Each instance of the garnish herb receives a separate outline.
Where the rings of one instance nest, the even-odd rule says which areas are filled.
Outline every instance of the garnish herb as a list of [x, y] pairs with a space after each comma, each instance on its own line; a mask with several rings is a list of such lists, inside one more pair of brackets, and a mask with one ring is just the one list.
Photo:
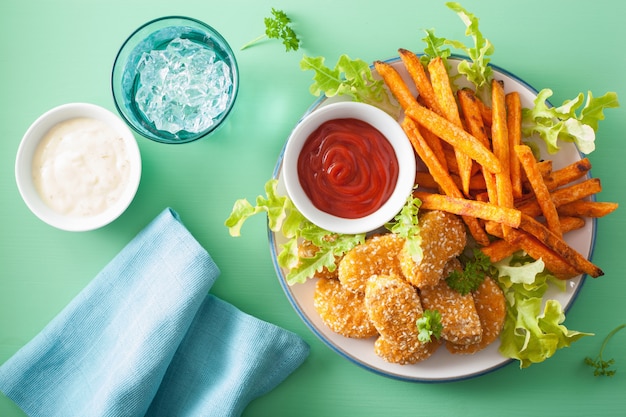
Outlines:
[[423, 315], [416, 322], [417, 327], [418, 331], [418, 340], [423, 343], [427, 343], [431, 341], [433, 336], [437, 339], [441, 338], [441, 333], [443, 329], [441, 321], [441, 315], [438, 310], [430, 310], [426, 309], [428, 310], [424, 310]]
[[325, 57], [309, 57], [304, 55], [299, 66], [303, 70], [313, 70], [315, 74], [313, 78], [314, 82], [310, 87], [310, 91], [315, 97], [323, 94], [327, 97], [340, 96], [348, 96], [355, 101], [367, 103], [378, 107], [397, 118], [400, 113], [400, 107], [392, 99], [382, 80], [375, 79], [372, 74], [371, 68], [365, 61], [358, 59], [352, 59], [345, 54], [340, 56], [334, 68], [327, 67], [324, 63]]
[[464, 52], [470, 58], [471, 62], [466, 60], [461, 61], [458, 66], [459, 73], [465, 75], [469, 81], [473, 83], [479, 89], [490, 85], [493, 74], [493, 70], [488, 64], [490, 61], [489, 56], [493, 54], [494, 48], [490, 41], [483, 36], [479, 29], [479, 19], [473, 14], [466, 11], [459, 3], [453, 2], [445, 3], [449, 8], [457, 13], [466, 26], [466, 36], [471, 36], [474, 41], [474, 47], [467, 47], [461, 42], [448, 40], [446, 43]]
[[541, 259], [535, 261], [528, 256], [521, 256], [517, 254], [494, 264], [498, 271], [498, 281], [504, 292], [507, 305], [507, 314], [500, 338], [501, 344], [499, 350], [503, 356], [519, 360], [522, 369], [551, 357], [558, 349], [569, 346], [574, 342], [585, 336], [590, 336], [593, 334], [569, 330], [562, 324], [566, 318], [561, 304], [557, 300], [551, 299], [545, 300], [545, 306], [542, 313], [541, 308], [549, 281], [563, 289], [565, 284], [545, 270], [545, 265]]
[[[266, 212], [268, 220], [268, 227], [274, 232], [280, 232], [288, 241], [281, 245], [281, 250], [277, 257], [278, 265], [289, 270], [286, 278], [289, 285], [304, 282], [325, 267], [332, 272], [336, 267], [335, 258], [342, 255], [365, 240], [365, 234], [352, 235], [331, 233], [315, 225], [306, 219], [297, 209], [288, 197], [278, 195], [276, 189], [278, 180], [270, 179], [265, 185], [266, 196], [257, 196], [256, 205], [252, 206], [245, 198], [236, 201], [230, 215], [225, 222], [231, 236], [235, 237], [240, 236], [240, 229], [245, 221], [256, 214]], [[298, 250], [298, 238], [310, 241], [319, 249], [313, 257], [300, 257]]]
[[615, 359], [604, 360], [603, 355], [604, 351], [608, 343], [615, 334], [626, 327], [626, 323], [625, 323], [618, 326], [611, 331], [605, 338], [601, 346], [598, 354], [595, 358], [587, 357], [584, 360], [585, 364], [595, 368], [594, 372], [594, 376], [606, 376], [613, 377], [617, 371], [614, 369], [608, 369], [615, 363]]
[[432, 29], [426, 31], [426, 37], [422, 39], [426, 44], [421, 60], [424, 65], [436, 57], [441, 57], [447, 68], [449, 66], [447, 58], [451, 56], [451, 51], [446, 46], [450, 46], [458, 50], [469, 58], [469, 60], [464, 59], [459, 62], [457, 69], [458, 73], [465, 76], [469, 82], [475, 85], [476, 90], [479, 94], [483, 92], [482, 96], [487, 97], [490, 90], [490, 85], [493, 74], [492, 68], [488, 65], [490, 61], [489, 56], [493, 54], [494, 48], [490, 41], [483, 36], [479, 29], [479, 19], [474, 15], [463, 8], [459, 3], [453, 2], [447, 2], [446, 6], [457, 13], [466, 26], [466, 30], [465, 34], [472, 37], [474, 43], [473, 47], [469, 47], [460, 41], [437, 37]]
[[421, 245], [422, 241], [418, 217], [419, 209], [421, 205], [421, 201], [411, 195], [408, 196], [406, 203], [398, 214], [394, 217], [394, 221], [384, 225], [388, 230], [406, 240], [406, 244], [405, 248], [412, 257], [416, 263], [420, 263], [423, 257], [423, 253]]
[[281, 39], [287, 51], [297, 51], [300, 46], [300, 40], [291, 26], [291, 20], [284, 11], [271, 8], [272, 17], [266, 17], [264, 21], [266, 28], [265, 33], [247, 43], [241, 47], [241, 51], [266, 38]]
[[463, 270], [455, 270], [445, 279], [449, 287], [463, 295], [467, 294], [476, 290], [482, 283], [486, 276], [492, 276], [492, 264], [489, 258], [483, 252], [478, 249], [474, 249], [472, 258], [462, 254], [459, 258], [464, 266]]
[[420, 61], [426, 66], [433, 58], [440, 57], [447, 65], [447, 59], [451, 54], [451, 50], [443, 47], [447, 44], [447, 40], [436, 36], [434, 29], [426, 29], [426, 36], [422, 40], [426, 43], [426, 47], [424, 49], [424, 54], [420, 57]]
[[[598, 122], [604, 119], [603, 109], [620, 107], [616, 92], [609, 92], [600, 97], [593, 97], [589, 91], [585, 102], [583, 92], [571, 100], [566, 100], [560, 107], [552, 107], [547, 100], [554, 92], [549, 89], [543, 89], [538, 94], [531, 109], [524, 108], [522, 112], [522, 131], [525, 136], [530, 136], [536, 133], [545, 141], [549, 153], [554, 154], [560, 150], [558, 141], [574, 142], [581, 153], [589, 154], [595, 150], [595, 133], [598, 128]], [[584, 101], [585, 105], [578, 114], [576, 113]]]

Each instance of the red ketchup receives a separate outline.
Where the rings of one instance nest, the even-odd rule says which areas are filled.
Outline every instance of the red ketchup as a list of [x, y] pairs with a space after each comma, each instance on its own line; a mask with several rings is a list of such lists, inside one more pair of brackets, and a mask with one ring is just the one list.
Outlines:
[[306, 140], [298, 159], [298, 173], [300, 182], [305, 192], [314, 205], [320, 210], [336, 216], [351, 219], [364, 217], [374, 212], [384, 204], [393, 192], [397, 181], [399, 168], [394, 149], [381, 132], [366, 122], [351, 118], [343, 118], [326, 121], [315, 130]]

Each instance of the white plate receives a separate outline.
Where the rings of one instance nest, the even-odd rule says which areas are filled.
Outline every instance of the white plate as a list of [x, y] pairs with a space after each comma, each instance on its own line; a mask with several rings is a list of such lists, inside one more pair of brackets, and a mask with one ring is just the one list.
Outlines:
[[[423, 362], [412, 365], [401, 365], [388, 363], [374, 353], [374, 338], [366, 339], [353, 339], [344, 337], [330, 330], [321, 320], [313, 305], [313, 297], [316, 279], [311, 279], [302, 284], [288, 285], [286, 279], [287, 272], [277, 264], [277, 255], [280, 250], [280, 244], [286, 242], [282, 235], [274, 233], [268, 229], [271, 254], [279, 280], [292, 306], [311, 331], [329, 347], [348, 360], [371, 371], [388, 377], [415, 382], [444, 382], [472, 378], [495, 370], [513, 361], [499, 354], [499, 340], [493, 343], [485, 349], [473, 355], [452, 355], [445, 348], [441, 348], [432, 356]], [[505, 92], [515, 91], [519, 92], [523, 108], [531, 107], [537, 94], [536, 90], [517, 77], [502, 69], [494, 66], [494, 78], [504, 81]], [[582, 229], [568, 233], [565, 238], [569, 245], [588, 258], [591, 257], [595, 239], [596, 222], [590, 219]], [[558, 300], [566, 311], [572, 305], [584, 281], [584, 276], [579, 276], [567, 281], [567, 287], [565, 291], [554, 288], [548, 290], [546, 297]], [[542, 146], [542, 159], [552, 159], [555, 170], [581, 159], [581, 155], [573, 143], [563, 143], [559, 153], [555, 155], [548, 155]], [[413, 85], [400, 59], [396, 58], [389, 61], [405, 79], [409, 86]], [[284, 195], [285, 189], [281, 179], [282, 151], [275, 168], [274, 177], [279, 179], [278, 192]], [[332, 101], [341, 100], [337, 98], [329, 99], [323, 98], [318, 100], [308, 109], [307, 113]]]

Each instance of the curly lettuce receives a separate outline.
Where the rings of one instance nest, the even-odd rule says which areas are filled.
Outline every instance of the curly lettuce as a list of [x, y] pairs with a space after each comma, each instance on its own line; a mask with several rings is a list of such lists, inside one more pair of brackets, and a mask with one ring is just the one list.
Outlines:
[[473, 39], [473, 46], [467, 46], [464, 42], [436, 36], [433, 29], [425, 30], [427, 36], [422, 39], [426, 44], [423, 55], [420, 59], [425, 66], [433, 59], [437, 57], [442, 59], [447, 68], [451, 68], [448, 59], [451, 55], [450, 46], [470, 58], [461, 60], [457, 67], [457, 71], [476, 87], [477, 92], [484, 92], [487, 98], [486, 92], [490, 91], [490, 84], [493, 77], [493, 69], [489, 64], [490, 60], [489, 56], [494, 53], [494, 45], [479, 31], [479, 19], [456, 2], [449, 2], [445, 5], [457, 14], [466, 26], [465, 34]]
[[394, 217], [393, 221], [387, 223], [385, 226], [389, 231], [405, 239], [406, 241], [406, 249], [415, 262], [419, 264], [423, 258], [422, 241], [418, 216], [421, 201], [410, 194], [407, 198], [406, 203], [398, 214]]
[[498, 281], [503, 289], [507, 304], [507, 314], [500, 338], [500, 353], [506, 357], [518, 360], [522, 369], [550, 358], [559, 349], [569, 346], [581, 338], [593, 334], [570, 330], [562, 324], [566, 318], [561, 305], [556, 299], [543, 300], [550, 281], [562, 287], [563, 283], [544, 269], [545, 265], [541, 259], [535, 261], [528, 257], [513, 256], [494, 264], [498, 271]]
[[314, 82], [310, 87], [310, 91], [315, 97], [323, 94], [328, 97], [341, 96], [347, 96], [356, 101], [373, 105], [380, 108], [392, 116], [397, 117], [400, 112], [400, 108], [392, 99], [383, 81], [374, 78], [370, 67], [365, 61], [358, 59], [352, 59], [346, 54], [340, 56], [336, 65], [332, 68], [325, 66], [325, 57], [311, 57], [304, 55], [300, 63], [301, 70], [314, 70]]
[[493, 75], [493, 69], [488, 65], [490, 61], [488, 57], [494, 53], [494, 47], [490, 41], [484, 37], [479, 29], [479, 19], [473, 14], [464, 9], [459, 3], [453, 2], [445, 3], [449, 8], [457, 13], [466, 26], [466, 36], [471, 36], [474, 42], [473, 47], [467, 47], [462, 42], [450, 40], [446, 41], [446, 43], [463, 52], [470, 58], [470, 61], [463, 60], [459, 63], [458, 68], [459, 73], [462, 74], [479, 89], [489, 86]]
[[[260, 213], [267, 213], [268, 225], [271, 231], [281, 234], [287, 239], [286, 243], [280, 245], [280, 251], [277, 256], [277, 264], [289, 271], [286, 277], [288, 284], [302, 283], [314, 276], [316, 272], [321, 272], [326, 267], [329, 271], [334, 271], [336, 267], [335, 259], [359, 244], [363, 243], [365, 239], [365, 234], [350, 235], [346, 234], [336, 234], [323, 229], [308, 221], [297, 209], [288, 197], [277, 193], [277, 179], [271, 179], [265, 183], [265, 196], [258, 196], [254, 206], [244, 198], [236, 201], [231, 212], [225, 223], [231, 236], [236, 237], [240, 236], [242, 226], [248, 218]], [[312, 258], [300, 256], [298, 249], [298, 240], [308, 240], [319, 249]]]
[[535, 100], [533, 108], [524, 108], [522, 112], [522, 131], [525, 136], [530, 136], [536, 133], [546, 143], [548, 152], [555, 155], [560, 149], [559, 142], [573, 142], [581, 153], [588, 154], [595, 150], [595, 134], [598, 128], [599, 121], [604, 119], [604, 109], [620, 107], [616, 92], [609, 92], [600, 97], [593, 97], [592, 93], [588, 92], [586, 101], [583, 92], [571, 100], [566, 100], [560, 107], [552, 107], [547, 100], [554, 94], [552, 90], [547, 88], [540, 91]]

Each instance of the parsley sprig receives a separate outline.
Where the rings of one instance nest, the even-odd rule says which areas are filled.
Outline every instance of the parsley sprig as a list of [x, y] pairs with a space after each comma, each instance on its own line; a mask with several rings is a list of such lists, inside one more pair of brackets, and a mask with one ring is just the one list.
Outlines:
[[282, 39], [282, 43], [285, 45], [286, 51], [297, 51], [300, 46], [300, 40], [291, 26], [291, 20], [284, 11], [271, 8], [272, 17], [266, 17], [264, 21], [266, 28], [265, 33], [252, 40], [241, 47], [241, 51], [266, 38], [278, 39]]
[[626, 323], [623, 323], [611, 331], [605, 338], [602, 344], [598, 354], [595, 358], [587, 357], [584, 359], [584, 363], [596, 369], [594, 371], [594, 376], [607, 376], [611, 377], [615, 375], [616, 371], [615, 369], [610, 369], [613, 364], [616, 363], [614, 359], [605, 360], [603, 357], [603, 353], [608, 343], [615, 334], [624, 328], [626, 328]]
[[492, 264], [488, 256], [478, 249], [474, 249], [473, 254], [473, 258], [463, 255], [459, 257], [464, 266], [463, 270], [454, 270], [446, 279], [448, 286], [463, 295], [464, 295], [476, 290], [482, 283], [486, 276], [492, 276]]
[[431, 341], [433, 336], [437, 339], [441, 338], [441, 333], [443, 329], [443, 326], [441, 322], [441, 313], [437, 310], [430, 310], [424, 310], [422, 317], [418, 318], [416, 322], [418, 330], [418, 340], [423, 343], [427, 343]]

